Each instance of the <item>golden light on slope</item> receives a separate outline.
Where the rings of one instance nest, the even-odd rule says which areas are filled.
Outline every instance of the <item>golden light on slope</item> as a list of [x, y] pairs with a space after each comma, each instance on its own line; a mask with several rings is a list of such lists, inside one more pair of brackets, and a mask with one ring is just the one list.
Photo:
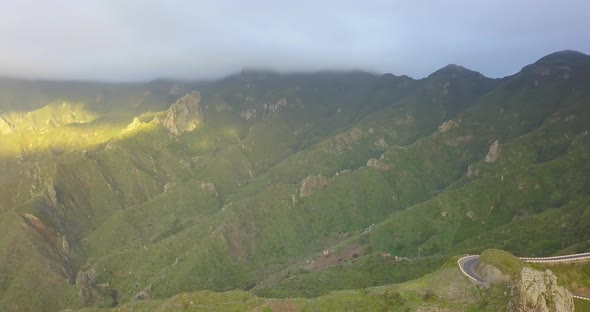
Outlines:
[[[0, 157], [10, 158], [15, 157], [23, 157], [31, 154], [48, 153], [56, 156], [71, 151], [80, 151], [95, 145], [104, 143], [112, 139], [125, 137], [123, 130], [131, 126], [128, 121], [130, 117], [124, 118], [124, 122], [120, 116], [109, 121], [109, 116], [103, 116], [85, 109], [83, 105], [79, 103], [73, 104], [65, 102], [60, 103], [53, 103], [34, 111], [28, 112], [10, 112], [0, 114]], [[145, 127], [134, 129], [133, 133], [140, 131]]]

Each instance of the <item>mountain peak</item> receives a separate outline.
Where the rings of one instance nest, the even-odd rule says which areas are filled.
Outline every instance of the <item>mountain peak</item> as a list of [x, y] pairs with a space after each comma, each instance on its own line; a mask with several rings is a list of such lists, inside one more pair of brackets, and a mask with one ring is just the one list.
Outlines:
[[484, 76], [479, 72], [473, 71], [460, 65], [454, 64], [449, 64], [444, 67], [434, 72], [428, 76], [428, 78], [441, 77], [447, 77], [454, 78], [462, 76], [465, 77], [480, 77]]
[[189, 132], [195, 130], [201, 122], [200, 101], [201, 99], [200, 92], [194, 91], [186, 95], [179, 99], [169, 108], [167, 116], [163, 123], [163, 124], [172, 134], [179, 135], [184, 132]]
[[590, 60], [590, 56], [578, 51], [572, 50], [565, 50], [561, 51], [555, 52], [545, 56], [538, 60], [535, 64], [546, 64], [550, 63], [554, 64], [573, 63], [578, 62], [583, 60], [586, 61]]
[[564, 50], [553, 53], [541, 58], [536, 62], [523, 68], [522, 73], [531, 73], [540, 76], [555, 76], [564, 79], [569, 79], [579, 73], [590, 70], [590, 56], [580, 52], [571, 50]]

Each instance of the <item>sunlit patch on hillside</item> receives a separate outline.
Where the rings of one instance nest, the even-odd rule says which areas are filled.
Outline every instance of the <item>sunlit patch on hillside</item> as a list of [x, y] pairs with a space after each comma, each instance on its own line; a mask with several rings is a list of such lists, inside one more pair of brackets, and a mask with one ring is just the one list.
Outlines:
[[[128, 138], [141, 132], [153, 130], [159, 126], [158, 119], [162, 113], [149, 113], [134, 117], [127, 114], [100, 115], [85, 109], [83, 104], [63, 102], [50, 104], [40, 109], [29, 112], [10, 112], [0, 113], [0, 157], [15, 158], [21, 159], [33, 154], [48, 154], [54, 156], [59, 156], [72, 151], [81, 151], [114, 139], [121, 139]], [[133, 118], [132, 122], [128, 121]]]

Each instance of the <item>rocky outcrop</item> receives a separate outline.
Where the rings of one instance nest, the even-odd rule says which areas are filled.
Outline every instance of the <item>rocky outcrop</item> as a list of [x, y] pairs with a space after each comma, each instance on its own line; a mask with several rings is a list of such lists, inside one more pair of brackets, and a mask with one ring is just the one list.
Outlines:
[[142, 290], [134, 295], [132, 300], [136, 301], [141, 300], [147, 300], [151, 299], [151, 296], [150, 296], [148, 291], [146, 290]]
[[53, 184], [52, 183], [48, 185], [47, 190], [47, 197], [53, 207], [57, 207], [58, 205], [57, 193]]
[[468, 166], [467, 171], [467, 176], [470, 177], [475, 177], [479, 176], [479, 168], [474, 164], [472, 164]]
[[348, 132], [341, 133], [335, 137], [326, 144], [326, 151], [330, 153], [339, 155], [348, 150], [352, 149], [352, 145], [359, 141], [365, 134], [364, 130], [358, 128], [354, 128]]
[[249, 109], [245, 111], [243, 111], [241, 112], [240, 117], [246, 120], [249, 120], [256, 117], [256, 109]]
[[509, 312], [540, 311], [538, 312], [565, 312], [574, 311], [574, 304], [572, 294], [565, 288], [558, 285], [556, 276], [548, 269], [544, 272], [535, 270], [525, 266], [520, 273], [520, 277], [513, 287], [511, 293], [511, 300], [508, 305], [507, 310]]
[[174, 187], [177, 184], [174, 182], [169, 182], [164, 185], [164, 192], [166, 192], [170, 191], [170, 189]]
[[[76, 286], [80, 292], [80, 293], [91, 288], [94, 288], [96, 285], [97, 275], [95, 269], [91, 269], [87, 271], [79, 271], [75, 282]], [[84, 295], [80, 294], [80, 297]]]
[[85, 304], [88, 306], [103, 306], [107, 307], [116, 305], [118, 296], [117, 291], [110, 289], [110, 283], [98, 283], [98, 275], [94, 268], [78, 272], [78, 274], [75, 283], [76, 289], [77, 287], [79, 297], [84, 300]]
[[389, 146], [383, 137], [381, 137], [375, 142], [375, 146], [383, 150], [386, 150]]
[[267, 113], [273, 113], [278, 112], [283, 108], [288, 106], [288, 103], [286, 99], [284, 98], [283, 98], [274, 103], [268, 104], [264, 104], [264, 112]]
[[489, 149], [488, 153], [485, 158], [484, 161], [488, 163], [493, 163], [497, 161], [500, 156], [501, 152], [501, 145], [500, 145], [498, 140], [495, 140], [491, 145]]
[[367, 165], [368, 167], [372, 167], [382, 171], [388, 171], [392, 169], [392, 167], [388, 164], [376, 159], [373, 158], [368, 160]]
[[209, 182], [202, 182], [200, 186], [201, 190], [211, 194], [215, 196], [217, 198], [219, 198], [219, 194], [217, 193], [216, 188], [214, 184]]
[[439, 127], [438, 130], [442, 133], [446, 132], [452, 129], [457, 127], [458, 125], [457, 123], [451, 120], [443, 122]]
[[329, 181], [328, 178], [325, 177], [321, 175], [316, 175], [318, 176], [309, 176], [302, 181], [299, 194], [300, 197], [304, 197], [312, 195], [315, 191], [327, 185]]
[[142, 129], [143, 128], [148, 124], [146, 123], [141, 122], [139, 118], [137, 117], [135, 117], [131, 123], [124, 129], [121, 132], [122, 134], [131, 133], [135, 132]]
[[483, 279], [492, 283], [508, 283], [512, 281], [510, 275], [504, 273], [495, 267], [486, 263], [478, 262], [476, 266], [475, 265], [475, 270]]
[[169, 108], [168, 113], [162, 124], [169, 130], [169, 132], [175, 135], [179, 135], [182, 133], [195, 130], [201, 122], [200, 94], [195, 91], [189, 94], [188, 94], [181, 98]]
[[63, 236], [62, 237], [62, 250], [66, 256], [70, 254], [70, 244], [68, 239], [65, 235]]

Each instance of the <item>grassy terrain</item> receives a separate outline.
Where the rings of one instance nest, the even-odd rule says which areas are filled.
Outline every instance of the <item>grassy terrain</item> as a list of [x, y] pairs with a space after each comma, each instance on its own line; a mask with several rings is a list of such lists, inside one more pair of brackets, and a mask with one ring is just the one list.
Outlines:
[[500, 250], [493, 249], [489, 249], [481, 253], [479, 260], [481, 262], [492, 266], [498, 269], [503, 273], [510, 275], [513, 279], [517, 279], [524, 265], [518, 258], [504, 251]]
[[[581, 54], [565, 53], [548, 56], [513, 76], [493, 80], [458, 66], [448, 66], [421, 80], [356, 72], [283, 75], [265, 72], [246, 72], [214, 82], [200, 84], [159, 81], [143, 84], [110, 84], [0, 81], [2, 120], [0, 124], [0, 220], [4, 234], [0, 240], [0, 268], [8, 282], [0, 284], [0, 302], [7, 307], [22, 302], [31, 302], [23, 308], [32, 311], [50, 301], [49, 310], [86, 306], [98, 308], [116, 304], [127, 310], [156, 309], [281, 309], [282, 304], [302, 311], [405, 309], [432, 306], [464, 310], [495, 310], [505, 302], [504, 289], [492, 288], [479, 294], [461, 279], [452, 260], [436, 271], [444, 262], [455, 255], [499, 248], [520, 256], [538, 256], [586, 251], [590, 237], [590, 165], [590, 90], [590, 57]], [[159, 123], [171, 102], [196, 88], [202, 93], [202, 122], [197, 130], [176, 137]], [[586, 285], [584, 268], [556, 270], [566, 283]], [[445, 273], [458, 283], [453, 291], [437, 293]], [[322, 185], [303, 185], [307, 176], [321, 176]], [[496, 139], [500, 149], [491, 162], [486, 155]], [[498, 259], [498, 252], [488, 251], [482, 258]], [[515, 269], [507, 258], [497, 265]], [[154, 301], [138, 302], [135, 297], [148, 297]], [[18, 240], [21, 233], [28, 233], [28, 240]], [[309, 196], [302, 196], [302, 189], [310, 188]], [[24, 300], [23, 294], [39, 294]], [[458, 298], [461, 290], [470, 296]]]
[[[180, 294], [165, 300], [159, 300], [137, 301], [128, 303], [116, 308], [117, 311], [166, 311], [170, 310], [181, 311], [342, 311], [346, 310], [357, 311], [413, 311], [417, 309], [438, 309], [468, 310], [478, 307], [477, 302], [478, 293], [468, 280], [462, 277], [457, 267], [451, 261], [433, 273], [411, 282], [407, 283], [343, 291], [337, 291], [314, 298], [293, 298], [287, 299], [265, 298], [258, 297], [249, 292], [235, 291], [217, 293], [205, 291], [201, 292]], [[85, 309], [81, 311], [108, 311], [104, 309]]]

